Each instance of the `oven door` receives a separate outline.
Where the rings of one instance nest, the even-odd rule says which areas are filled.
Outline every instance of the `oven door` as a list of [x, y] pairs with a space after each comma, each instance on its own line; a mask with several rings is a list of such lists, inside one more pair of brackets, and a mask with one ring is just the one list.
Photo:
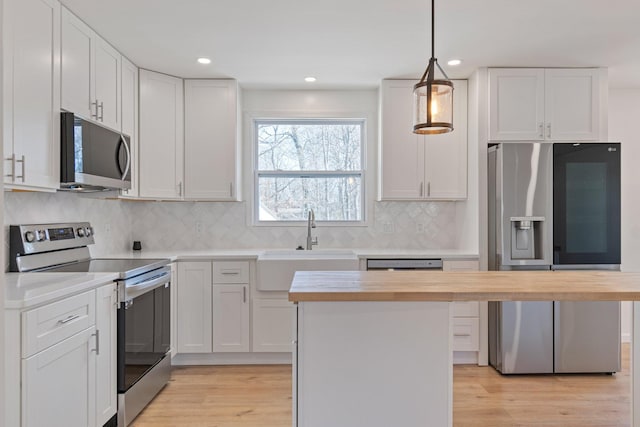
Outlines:
[[132, 286], [120, 285], [121, 300], [118, 312], [118, 393], [124, 393], [129, 389], [166, 356], [170, 346], [170, 270], [166, 268], [150, 273], [148, 278]]

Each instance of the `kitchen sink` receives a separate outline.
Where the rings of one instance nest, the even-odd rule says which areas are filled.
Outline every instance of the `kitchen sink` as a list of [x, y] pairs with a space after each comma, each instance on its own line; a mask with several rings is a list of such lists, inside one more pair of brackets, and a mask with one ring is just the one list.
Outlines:
[[359, 259], [352, 250], [332, 249], [308, 250], [283, 250], [268, 250], [259, 255], [257, 262], [257, 290], [262, 291], [289, 291], [295, 271], [325, 271], [348, 270], [359, 270]]

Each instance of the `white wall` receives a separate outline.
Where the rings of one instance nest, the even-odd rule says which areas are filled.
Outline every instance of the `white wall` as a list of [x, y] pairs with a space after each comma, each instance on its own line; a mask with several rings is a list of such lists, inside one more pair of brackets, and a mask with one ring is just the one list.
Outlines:
[[[2, 51], [0, 48], [0, 159], [4, 159], [3, 150], [4, 145], [3, 140], [3, 106], [4, 102], [3, 91], [4, 84], [3, 83], [3, 58]], [[4, 378], [5, 364], [4, 357], [5, 359], [4, 351], [0, 350], [0, 414], [5, 414], [4, 404], [5, 400], [4, 395], [4, 386], [5, 382]], [[5, 328], [4, 321], [4, 316], [0, 316], [0, 338], [1, 348], [5, 349], [4, 338], [4, 332]], [[0, 279], [0, 308], [4, 308], [4, 289], [5, 285], [4, 280], [4, 274]], [[0, 237], [0, 259], [4, 259], [5, 241], [3, 233]], [[2, 21], [3, 23], [3, 13], [4, 1], [0, 0], [0, 34], [3, 34]], [[4, 198], [4, 191], [0, 196], [0, 218], [3, 214]], [[0, 163], [0, 175], [4, 177], [3, 167], [4, 161]], [[0, 424], [2, 426], [4, 417], [0, 415]]]
[[[640, 117], [640, 89], [617, 89], [609, 91], [609, 141], [621, 141], [622, 178], [622, 271], [640, 271], [640, 220], [640, 178], [637, 161], [640, 157], [640, 137], [637, 130], [637, 124]], [[623, 339], [629, 341], [631, 326], [631, 303], [623, 303], [622, 318], [623, 316], [622, 329]]]

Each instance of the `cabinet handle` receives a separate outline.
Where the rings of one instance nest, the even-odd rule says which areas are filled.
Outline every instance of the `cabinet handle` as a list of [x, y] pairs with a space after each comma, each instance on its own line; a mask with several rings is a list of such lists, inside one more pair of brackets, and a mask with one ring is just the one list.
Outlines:
[[58, 321], [58, 324], [65, 324], [77, 319], [81, 317], [80, 316], [79, 314], [73, 314], [75, 315], [71, 315], [64, 319]]
[[547, 123], [547, 138], [551, 138], [551, 123]]
[[222, 273], [220, 274], [225, 275], [238, 275], [241, 273], [238, 271], [228, 270], [224, 270], [220, 272]]
[[101, 122], [105, 121], [103, 120], [104, 106], [102, 100], [99, 104], [100, 110], [100, 117], [98, 118]]
[[[98, 101], [96, 98], [95, 102], [91, 102], [90, 105], [90, 109], [91, 117], [95, 119], [96, 120], [98, 120]], [[95, 115], [93, 112], [91, 106], [95, 106]]]
[[423, 197], [424, 195], [424, 184], [422, 181], [420, 184], [419, 193], [419, 197]]
[[11, 162], [11, 172], [10, 174], [6, 174], [5, 177], [10, 177], [12, 181], [15, 181], [15, 168], [16, 158], [15, 154], [12, 154], [11, 157], [8, 157], [4, 159], [7, 160]]
[[26, 160], [24, 155], [22, 155], [21, 158], [21, 160], [16, 160], [16, 162], [18, 162], [22, 163], [22, 175], [18, 176], [15, 177], [17, 178], [21, 178], [21, 179], [24, 184], [26, 177]]
[[180, 197], [182, 197], [183, 190], [182, 188], [182, 184], [183, 186], [182, 182], [179, 182], [178, 187], [179, 198]]
[[91, 350], [91, 351], [96, 353], [96, 355], [99, 355], [100, 353], [100, 343], [99, 334], [99, 330], [95, 330], [97, 331], [91, 335], [96, 337], [96, 348]]
[[231, 181], [229, 184], [229, 191], [230, 197], [233, 197], [233, 184]]
[[540, 122], [538, 128], [539, 126], [539, 136], [542, 140], [544, 137], [544, 132], [543, 128], [544, 126], [542, 122]]
[[247, 287], [243, 286], [243, 303], [246, 303], [246, 288]]
[[467, 337], [471, 336], [471, 334], [455, 333], [454, 332], [454, 337]]
[[427, 185], [427, 197], [430, 197], [430, 182], [428, 182]]

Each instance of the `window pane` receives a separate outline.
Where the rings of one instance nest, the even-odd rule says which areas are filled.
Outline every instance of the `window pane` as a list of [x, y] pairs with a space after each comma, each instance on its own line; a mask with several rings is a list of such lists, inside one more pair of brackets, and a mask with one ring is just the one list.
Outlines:
[[361, 176], [351, 176], [347, 177], [258, 177], [259, 197], [259, 221], [291, 221], [306, 220], [308, 209], [314, 209], [316, 220], [337, 221], [362, 221], [361, 204]]
[[278, 124], [266, 122], [257, 124], [258, 158], [258, 170], [269, 171], [279, 170], [288, 171], [352, 171], [361, 170], [361, 141], [362, 121], [351, 121], [349, 122], [309, 123], [282, 122]]

